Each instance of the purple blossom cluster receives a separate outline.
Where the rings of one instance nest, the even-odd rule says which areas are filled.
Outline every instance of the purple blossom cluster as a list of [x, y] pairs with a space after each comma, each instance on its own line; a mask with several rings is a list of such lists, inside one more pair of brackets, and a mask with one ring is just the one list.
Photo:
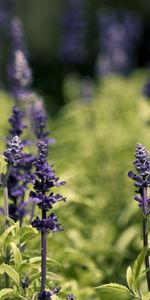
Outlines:
[[11, 127], [9, 131], [11, 136], [15, 136], [16, 135], [20, 136], [21, 135], [24, 128], [26, 127], [24, 123], [23, 125], [23, 113], [19, 107], [15, 106], [14, 106], [12, 111], [12, 115], [11, 116], [8, 120], [11, 125]]
[[[11, 201], [9, 205], [9, 214], [11, 218], [15, 221], [19, 220], [21, 221], [25, 215], [26, 213], [24, 200], [28, 182], [32, 181], [32, 177], [33, 177], [31, 172], [34, 159], [34, 156], [28, 153], [22, 152], [21, 155], [21, 159], [18, 160], [15, 164], [13, 163], [10, 169], [9, 175], [7, 180], [8, 194], [10, 201]], [[13, 109], [11, 117], [9, 118], [9, 122], [11, 126], [10, 130], [9, 131], [10, 135], [8, 138], [8, 144], [10, 139], [10, 138], [16, 135], [21, 136], [23, 132], [23, 129], [26, 127], [23, 122], [23, 114], [22, 110], [18, 107], [14, 106]], [[25, 140], [22, 144], [26, 144]]]
[[47, 212], [52, 208], [54, 204], [60, 201], [65, 201], [65, 199], [62, 195], [58, 194], [54, 194], [51, 190], [53, 187], [57, 187], [65, 184], [65, 182], [60, 182], [58, 177], [56, 177], [55, 172], [52, 165], [49, 165], [47, 161], [48, 153], [48, 141], [44, 139], [39, 140], [38, 145], [38, 155], [34, 163], [35, 168], [34, 177], [34, 184], [33, 182], [34, 191], [30, 192], [30, 203], [36, 203], [39, 208], [40, 208], [42, 217], [41, 219], [37, 216], [31, 223], [31, 225], [41, 232], [41, 255], [42, 259], [41, 264], [41, 291], [38, 296], [38, 299], [47, 299], [51, 300], [52, 293], [49, 290], [48, 293], [45, 289], [46, 281], [46, 236], [47, 232], [54, 232], [64, 230], [56, 215], [53, 213], [47, 216]]
[[57, 215], [56, 217], [53, 213], [51, 214], [47, 217], [45, 219], [41, 220], [40, 219], [38, 216], [32, 221], [32, 226], [36, 228], [36, 229], [40, 231], [44, 231], [46, 232], [50, 231], [54, 232], [63, 230], [63, 227], [62, 226], [58, 221]]
[[87, 17], [84, 5], [85, 5], [85, 1], [83, 0], [69, 0], [68, 2], [68, 6], [63, 16], [62, 25], [61, 23], [62, 32], [62, 36], [60, 48], [60, 53], [59, 53], [62, 63], [67, 64], [81, 64], [85, 62], [87, 50], [86, 51], [86, 46], [87, 24]]
[[120, 13], [109, 11], [98, 14], [98, 22], [99, 40], [98, 45], [99, 51], [96, 68], [98, 75], [102, 76], [106, 75], [110, 73], [117, 73], [126, 75], [136, 66], [137, 62], [137, 50], [141, 38], [142, 30], [142, 24], [141, 20], [138, 15], [133, 14], [128, 12]]
[[26, 46], [24, 40], [22, 26], [21, 21], [17, 18], [13, 18], [11, 22], [10, 38], [11, 48], [10, 56], [7, 70], [9, 86], [10, 86], [10, 91], [13, 97], [18, 100], [25, 100], [29, 98], [32, 94], [31, 90], [32, 78], [32, 73], [28, 63], [28, 54]]
[[33, 105], [31, 109], [30, 116], [31, 114], [32, 125], [32, 129], [35, 136], [37, 140], [44, 139], [48, 141], [48, 136], [50, 133], [51, 132], [47, 130], [47, 126], [48, 118], [44, 108], [43, 109], [42, 101], [38, 100], [33, 104]]
[[18, 136], [14, 136], [12, 139], [7, 142], [7, 150], [5, 151], [4, 152], [5, 159], [10, 167], [12, 165], [17, 165], [17, 163], [21, 160], [22, 156], [22, 152], [23, 146], [21, 142], [21, 141]]
[[135, 172], [131, 171], [128, 173], [128, 175], [131, 179], [135, 181], [135, 187], [137, 188], [136, 192], [137, 194], [134, 198], [138, 203], [138, 204], [143, 210], [144, 215], [147, 216], [149, 213], [150, 203], [150, 199], [147, 195], [147, 187], [149, 187], [150, 185], [150, 160], [148, 152], [142, 144], [137, 144], [136, 148], [135, 157], [136, 158], [134, 162], [133, 163], [136, 169], [137, 173], [137, 175]]
[[64, 201], [66, 200], [63, 196], [59, 194], [55, 194], [52, 192], [50, 192], [51, 188], [60, 186], [65, 184], [65, 182], [59, 182], [59, 178], [55, 176], [55, 171], [53, 170], [53, 166], [50, 166], [47, 161], [48, 151], [48, 143], [44, 140], [40, 140], [38, 144], [38, 156], [34, 163], [35, 167], [35, 172], [34, 189], [35, 190], [30, 192], [30, 201], [36, 203], [39, 208], [45, 213], [45, 216], [40, 221], [39, 217], [32, 221], [32, 226], [37, 228], [38, 230], [43, 231], [45, 230], [46, 232], [49, 230], [55, 232], [53, 231], [58, 231], [62, 230], [62, 227], [57, 218], [54, 214], [50, 214], [48, 218], [46, 215], [46, 212], [52, 208], [54, 204], [60, 201]]
[[52, 300], [52, 297], [51, 296], [55, 294], [59, 294], [57, 293], [59, 292], [61, 288], [59, 287], [57, 287], [55, 288], [50, 291], [48, 291], [48, 292], [44, 290], [45, 291], [40, 292], [38, 296], [38, 300]]

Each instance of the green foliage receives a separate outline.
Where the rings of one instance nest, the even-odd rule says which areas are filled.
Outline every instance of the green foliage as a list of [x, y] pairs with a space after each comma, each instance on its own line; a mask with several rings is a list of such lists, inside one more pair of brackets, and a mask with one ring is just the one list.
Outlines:
[[[62, 193], [67, 195], [68, 201], [64, 208], [57, 206], [56, 211], [65, 227], [64, 235], [53, 235], [53, 243], [49, 240], [49, 245], [51, 257], [61, 262], [64, 266], [60, 274], [64, 277], [63, 281], [72, 280], [79, 284], [78, 297], [81, 298], [81, 291], [88, 287], [82, 297], [88, 299], [98, 299], [92, 287], [101, 284], [115, 281], [125, 284], [124, 274], [127, 267], [137, 255], [142, 247], [140, 237], [141, 231], [140, 226], [141, 212], [133, 198], [133, 186], [127, 175], [128, 171], [132, 168], [133, 156], [136, 143], [141, 142], [150, 150], [150, 129], [149, 125], [150, 115], [149, 103], [140, 95], [144, 80], [144, 73], [138, 72], [126, 78], [116, 77], [107, 77], [104, 81], [97, 84], [94, 97], [91, 101], [86, 103], [79, 99], [68, 104], [62, 109], [57, 119], [50, 122], [50, 126], [57, 141], [51, 152], [51, 161], [56, 161], [56, 170], [60, 177], [68, 182]], [[69, 95], [70, 89], [65, 94]]]
[[[9, 218], [7, 220], [7, 229], [4, 230], [4, 226], [0, 238], [0, 299], [27, 299], [28, 295], [30, 297], [35, 293], [34, 286], [31, 290], [32, 277], [38, 269], [40, 269], [40, 265], [38, 260], [32, 255], [32, 262], [28, 261], [28, 264], [26, 258], [30, 249], [27, 244], [32, 235], [32, 241], [37, 235], [37, 231], [29, 225], [21, 228], [20, 227], [18, 222], [15, 222]], [[29, 289], [24, 290], [21, 286], [21, 282], [26, 277], [30, 277], [29, 284]], [[39, 289], [40, 279], [39, 273], [36, 272], [38, 275], [38, 287]], [[24, 231], [25, 228], [27, 234], [22, 234]], [[7, 285], [12, 288], [3, 288]]]
[[143, 294], [143, 292], [140, 286], [143, 278], [143, 272], [142, 268], [145, 256], [146, 256], [147, 252], [147, 247], [145, 247], [138, 256], [134, 263], [133, 268], [129, 266], [127, 269], [126, 277], [128, 286], [128, 289], [126, 286], [114, 283], [107, 284], [96, 287], [96, 289], [98, 289], [100, 293], [100, 295], [103, 295], [103, 299], [105, 300], [106, 297], [106, 300], [109, 294], [110, 294], [112, 300], [117, 298], [118, 300], [125, 299], [129, 300], [130, 299], [134, 299], [134, 298], [142, 300], [143, 299], [150, 299], [148, 298], [150, 294], [150, 293]]
[[111, 297], [112, 300], [118, 299], [117, 300], [125, 299], [129, 300], [130, 297], [131, 299], [131, 294], [129, 289], [122, 285], [113, 283], [109, 283], [111, 284], [107, 284], [97, 287], [98, 290], [99, 288], [100, 295], [101, 293], [104, 298], [102, 299], [105, 299], [105, 297]]
[[[62, 180], [66, 180], [68, 184], [62, 189], [68, 200], [63, 206], [56, 205], [55, 211], [64, 226], [64, 232], [48, 236], [47, 266], [48, 270], [47, 281], [47, 288], [60, 284], [64, 293], [60, 294], [60, 299], [64, 299], [66, 293], [73, 292], [79, 299], [94, 300], [113, 299], [112, 288], [115, 299], [119, 299], [120, 292], [124, 289], [123, 297], [133, 298], [131, 294], [136, 294], [138, 287], [142, 285], [144, 295], [142, 299], [146, 300], [149, 297], [144, 288], [145, 282], [145, 275], [141, 267], [145, 252], [142, 252], [133, 266], [128, 268], [127, 273], [128, 290], [125, 286], [125, 271], [142, 248], [140, 237], [141, 231], [140, 226], [141, 212], [133, 198], [133, 185], [126, 175], [132, 167], [133, 153], [137, 141], [145, 144], [146, 148], [150, 150], [150, 129], [149, 125], [150, 115], [149, 103], [140, 94], [144, 80], [144, 73], [138, 72], [126, 78], [116, 77], [108, 77], [96, 85], [93, 99], [86, 103], [79, 98], [73, 102], [73, 98], [78, 97], [77, 82], [74, 88], [72, 80], [65, 83], [65, 95], [69, 96], [74, 93], [72, 98], [62, 110], [57, 118], [50, 121], [50, 126], [57, 141], [52, 147], [50, 161], [56, 161], [56, 172]], [[1, 264], [4, 263], [3, 256], [7, 245], [11, 252], [11, 266], [19, 275], [21, 280], [27, 272], [31, 282], [26, 292], [29, 298], [36, 298], [32, 291], [39, 290], [40, 266], [40, 241], [38, 235], [33, 239], [36, 233], [31, 226], [20, 227], [12, 222], [9, 227], [0, 237]], [[121, 285], [110, 286], [106, 292], [106, 283], [115, 281]], [[94, 286], [104, 286], [96, 290]], [[21, 251], [25, 247], [24, 255]], [[10, 114], [5, 115], [6, 120]]]

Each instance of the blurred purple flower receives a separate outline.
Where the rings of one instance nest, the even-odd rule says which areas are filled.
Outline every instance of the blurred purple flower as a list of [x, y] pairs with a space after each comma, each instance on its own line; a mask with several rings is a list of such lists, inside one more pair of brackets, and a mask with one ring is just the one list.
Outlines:
[[136, 149], [135, 156], [136, 158], [134, 162], [133, 163], [135, 166], [136, 170], [138, 174], [132, 171], [129, 172], [128, 175], [131, 179], [135, 181], [135, 185], [137, 189], [136, 192], [140, 196], [135, 196], [134, 200], [135, 199], [138, 202], [139, 206], [143, 208], [143, 212], [145, 216], [149, 214], [150, 200], [150, 199], [147, 195], [147, 187], [149, 187], [150, 185], [150, 159], [148, 155], [148, 152], [142, 144], [137, 144]]
[[11, 95], [18, 100], [25, 100], [31, 97], [32, 95], [31, 85], [32, 83], [32, 74], [28, 61], [28, 52], [25, 43], [23, 34], [21, 21], [17, 18], [13, 18], [11, 23], [10, 36], [11, 49], [10, 54], [7, 70], [8, 81], [9, 83]]
[[86, 1], [80, 0], [77, 1], [69, 0], [67, 9], [63, 16], [62, 21], [61, 28], [62, 26], [62, 36], [61, 40], [59, 53], [60, 59], [64, 64], [81, 64], [85, 62], [87, 54], [86, 44], [87, 26], [87, 16], [86, 11], [84, 6]]
[[142, 28], [142, 23], [140, 18], [138, 15], [127, 12], [119, 12], [117, 13], [112, 11], [108, 11], [98, 14], [98, 27], [99, 35], [98, 48], [99, 52], [96, 64], [97, 75], [98, 74], [102, 76], [113, 72], [126, 75], [130, 71], [136, 66], [137, 62], [137, 54], [136, 56], [138, 46], [141, 38]]
[[11, 125], [11, 127], [9, 131], [11, 136], [15, 136], [16, 135], [20, 136], [21, 135], [23, 130], [26, 126], [23, 123], [23, 113], [19, 107], [14, 106], [12, 111], [12, 115], [8, 120]]

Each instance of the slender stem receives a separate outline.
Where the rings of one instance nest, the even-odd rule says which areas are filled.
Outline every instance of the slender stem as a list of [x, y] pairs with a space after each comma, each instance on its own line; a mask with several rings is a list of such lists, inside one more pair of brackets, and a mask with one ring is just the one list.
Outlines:
[[[46, 234], [45, 230], [42, 230], [41, 233], [41, 291], [42, 293], [45, 289], [46, 279]], [[46, 211], [44, 210], [42, 210], [42, 220], [46, 219]]]
[[[148, 220], [147, 216], [143, 216], [143, 245], [144, 247], [148, 246]], [[147, 253], [145, 257], [145, 265], [146, 269], [150, 267], [149, 258], [149, 254]], [[148, 271], [146, 272], [147, 282], [148, 289], [150, 292], [150, 271]]]

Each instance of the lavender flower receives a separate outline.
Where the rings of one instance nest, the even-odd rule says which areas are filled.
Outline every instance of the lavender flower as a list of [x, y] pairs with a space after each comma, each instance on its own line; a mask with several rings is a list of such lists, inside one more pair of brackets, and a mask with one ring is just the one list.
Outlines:
[[26, 213], [26, 207], [27, 203], [24, 203], [25, 193], [27, 191], [28, 187], [27, 188], [27, 183], [32, 181], [33, 180], [33, 176], [31, 173], [32, 166], [33, 162], [35, 159], [31, 154], [23, 153], [22, 154], [22, 160], [15, 166], [11, 168], [7, 183], [8, 189], [8, 195], [11, 202], [9, 205], [9, 214], [11, 218], [15, 221], [19, 220], [21, 221], [25, 215]]
[[42, 220], [40, 220], [38, 216], [33, 220], [31, 224], [33, 224], [31, 225], [37, 229], [37, 230], [42, 231], [48, 232], [49, 231], [54, 232], [58, 231], [62, 231], [63, 229], [63, 228], [59, 222], [58, 223], [58, 219], [53, 213], [51, 214], [46, 218]]
[[17, 135], [19, 136], [21, 135], [23, 130], [26, 126], [24, 125], [22, 121], [23, 119], [23, 113], [19, 107], [14, 106], [13, 109], [12, 115], [8, 120], [11, 125], [11, 129], [9, 131], [12, 137], [13, 136]]
[[76, 298], [73, 294], [69, 294], [66, 296], [66, 300], [75, 300]]
[[129, 177], [135, 181], [135, 185], [137, 188], [136, 193], [140, 195], [135, 197], [134, 199], [138, 202], [139, 206], [143, 208], [143, 212], [146, 217], [149, 213], [150, 202], [150, 198], [148, 197], [147, 196], [147, 187], [149, 187], [150, 185], [150, 159], [148, 156], [148, 152], [142, 144], [138, 144], [137, 143], [135, 156], [136, 158], [133, 164], [134, 164], [138, 174], [134, 173], [136, 172], [130, 171], [128, 174]]
[[87, 31], [87, 18], [83, 3], [85, 2], [82, 0], [69, 0], [68, 5], [68, 7], [65, 14], [64, 13], [63, 20], [61, 26], [62, 30], [63, 30], [62, 34], [62, 38], [60, 48], [60, 58], [62, 62], [62, 63], [69, 64], [80, 64], [85, 62], [86, 55], [87, 51], [85, 46], [85, 42], [86, 42], [85, 38]]
[[[133, 164], [135, 165], [136, 170], [138, 174], [137, 174], [132, 171], [128, 172], [128, 176], [135, 181], [135, 185], [137, 188], [136, 193], [140, 195], [138, 197], [137, 195], [134, 199], [138, 202], [140, 207], [142, 207], [143, 211], [143, 247], [147, 247], [148, 249], [148, 218], [150, 203], [150, 199], [147, 194], [147, 189], [150, 185], [150, 159], [148, 155], [149, 154], [148, 152], [142, 144], [137, 144], [136, 149], [135, 156], [136, 158]], [[145, 269], [149, 270], [150, 266], [149, 259], [149, 254], [147, 251], [145, 258]], [[147, 270], [146, 274], [148, 290], [150, 291], [150, 271], [148, 271]]]
[[51, 290], [52, 291], [47, 291], [43, 290], [43, 291], [39, 293], [38, 298], [38, 300], [52, 300], [52, 297], [51, 296], [55, 294], [59, 294], [57, 293], [59, 292], [61, 288], [59, 287], [57, 287]]
[[18, 136], [14, 136], [12, 139], [7, 142], [7, 149], [8, 150], [4, 151], [5, 162], [6, 161], [8, 165], [8, 168], [6, 174], [1, 174], [1, 180], [3, 185], [4, 191], [4, 200], [5, 212], [5, 216], [7, 217], [9, 216], [8, 201], [8, 179], [12, 166], [16, 166], [20, 161], [22, 158], [22, 150], [23, 146]]
[[[9, 216], [15, 221], [19, 220], [21, 221], [26, 213], [26, 204], [24, 203], [25, 193], [27, 189], [27, 183], [32, 181], [33, 178], [31, 173], [32, 165], [34, 158], [31, 154], [25, 153], [23, 152], [21, 156], [21, 160], [19, 160], [16, 164], [11, 166], [7, 180], [8, 194], [9, 198], [11, 202], [9, 204]], [[14, 106], [13, 109], [12, 115], [9, 119], [11, 126], [10, 131], [9, 129], [10, 136], [7, 138], [9, 143], [10, 138], [16, 134], [20, 136], [23, 132], [23, 129], [26, 127], [23, 122], [23, 117], [24, 117], [23, 113], [19, 107]], [[25, 145], [27, 141], [23, 141], [22, 144]]]
[[7, 161], [8, 165], [15, 165], [21, 160], [22, 156], [22, 152], [23, 146], [21, 142], [21, 141], [18, 136], [14, 136], [11, 141], [10, 139], [7, 144], [8, 148], [7, 149], [4, 153], [5, 159]]
[[[30, 193], [30, 201], [33, 202], [37, 203], [38, 207], [43, 211], [46, 212], [53, 207], [54, 204], [60, 201], [64, 201], [67, 199], [63, 197], [63, 196], [59, 194], [55, 194], [51, 192], [47, 194], [52, 187], [64, 185], [66, 183], [64, 182], [59, 182], [59, 178], [55, 176], [55, 172], [52, 167], [53, 166], [48, 165], [47, 161], [48, 151], [48, 144], [45, 140], [41, 140], [38, 144], [38, 149], [39, 153], [37, 158], [34, 164], [36, 169], [35, 173], [34, 192], [32, 190]], [[55, 231], [62, 230], [62, 228], [59, 223], [56, 216], [52, 213], [47, 219], [41, 220], [37, 218], [33, 221], [32, 222], [32, 226], [37, 228], [39, 230], [43, 230], [47, 231], [48, 229], [52, 231]]]
[[14, 18], [12, 21], [10, 34], [11, 42], [11, 50], [7, 73], [8, 73], [8, 77], [10, 88], [11, 94], [18, 100], [23, 100], [27, 99], [32, 96], [31, 87], [30, 89], [32, 82], [32, 75], [31, 70], [28, 63], [28, 58], [27, 51], [24, 40], [23, 36], [22, 27], [20, 20], [18, 18]]
[[65, 199], [62, 195], [58, 194], [54, 195], [54, 193], [50, 192], [51, 188], [56, 187], [63, 185], [66, 182], [59, 182], [59, 178], [55, 176], [55, 171], [53, 170], [53, 166], [50, 166], [47, 161], [48, 151], [48, 143], [46, 139], [38, 141], [38, 156], [34, 163], [35, 167], [34, 180], [34, 191], [30, 191], [30, 202], [36, 203], [41, 210], [42, 218], [36, 217], [31, 223], [31, 225], [41, 232], [41, 258], [42, 256], [41, 265], [41, 291], [38, 299], [51, 299], [51, 292], [45, 292], [46, 276], [46, 233], [49, 231], [53, 232], [60, 231], [63, 229], [56, 215], [52, 213], [48, 216], [47, 215], [48, 210], [50, 210], [56, 202], [61, 201], [65, 201]]
[[32, 128], [35, 135], [38, 140], [42, 139], [46, 139], [50, 132], [48, 131], [47, 130], [47, 126], [48, 118], [46, 113], [44, 109], [41, 101], [36, 101], [32, 107], [31, 112], [32, 124]]
[[99, 37], [99, 45], [98, 43], [99, 52], [97, 62], [97, 73], [102, 76], [106, 75], [113, 72], [126, 75], [130, 71], [136, 66], [137, 62], [137, 57], [136, 52], [141, 36], [142, 28], [142, 24], [139, 16], [128, 12], [121, 13], [123, 12], [118, 13], [111, 11], [106, 11], [98, 14], [98, 29], [100, 34]]
[[48, 137], [51, 132], [48, 130], [47, 129], [48, 121], [48, 117], [43, 106], [43, 102], [40, 100], [36, 100], [33, 104], [30, 112], [31, 124], [32, 130], [34, 134], [35, 135], [37, 140], [44, 140], [49, 143], [47, 144], [51, 144], [55, 143], [55, 139], [51, 138]]
[[20, 21], [19, 17], [13, 17], [13, 19], [11, 21], [10, 35], [12, 46], [15, 49], [19, 49], [26, 53], [27, 56], [28, 54], [28, 52], [24, 37], [23, 28], [21, 20]]

